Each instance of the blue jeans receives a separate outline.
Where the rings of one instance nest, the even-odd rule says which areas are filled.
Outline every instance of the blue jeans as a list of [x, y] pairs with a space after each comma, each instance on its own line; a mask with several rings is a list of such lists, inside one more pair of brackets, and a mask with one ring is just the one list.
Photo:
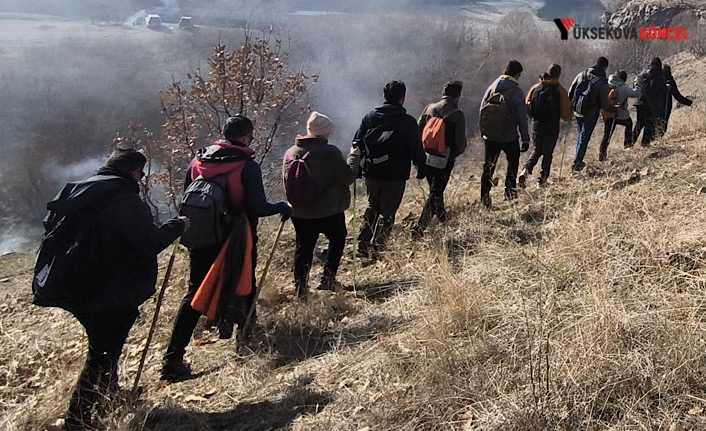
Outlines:
[[576, 118], [578, 126], [578, 139], [575, 158], [573, 165], [575, 166], [582, 162], [585, 156], [591, 136], [598, 120], [598, 116], [594, 117], [577, 117]]

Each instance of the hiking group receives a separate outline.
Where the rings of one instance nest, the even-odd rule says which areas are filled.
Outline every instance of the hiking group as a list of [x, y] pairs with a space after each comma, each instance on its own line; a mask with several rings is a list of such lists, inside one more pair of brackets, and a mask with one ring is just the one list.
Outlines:
[[[231, 338], [237, 324], [240, 337], [249, 337], [257, 315], [257, 219], [279, 214], [283, 223], [291, 217], [297, 239], [292, 270], [296, 295], [304, 301], [310, 296], [309, 281], [315, 246], [321, 233], [330, 241], [318, 290], [340, 290], [336, 277], [344, 251], [348, 232], [345, 212], [351, 205], [350, 186], [362, 176], [366, 187], [367, 205], [356, 241], [358, 258], [378, 259], [394, 224], [414, 164], [417, 180], [426, 178], [430, 193], [411, 232], [414, 239], [424, 236], [434, 217], [442, 224], [449, 218], [443, 196], [457, 159], [467, 148], [465, 113], [458, 107], [464, 83], [456, 80], [445, 83], [440, 100], [427, 105], [417, 121], [404, 108], [406, 85], [400, 81], [390, 81], [383, 89], [384, 102], [363, 117], [346, 158], [329, 140], [333, 124], [330, 118], [314, 110], [308, 119], [306, 135], [298, 135], [283, 157], [282, 176], [287, 202], [267, 202], [260, 165], [252, 158], [253, 123], [241, 114], [227, 119], [222, 129], [222, 138], [199, 150], [187, 169], [179, 216], [155, 227], [149, 206], [139, 198], [139, 182], [144, 175], [145, 156], [134, 149], [116, 149], [96, 175], [84, 181], [67, 184], [47, 208], [44, 239], [37, 257], [33, 287], [35, 305], [60, 307], [70, 311], [84, 327], [88, 336], [88, 357], [73, 394], [65, 421], [65, 429], [84, 429], [118, 389], [117, 365], [124, 342], [138, 315], [138, 307], [155, 292], [158, 254], [181, 235], [181, 243], [189, 249], [189, 284], [177, 312], [161, 369], [161, 379], [172, 383], [190, 376], [192, 366], [183, 358], [201, 314], [217, 326], [220, 338]], [[546, 187], [560, 131], [560, 120], [567, 122], [576, 116], [579, 131], [573, 170], [580, 172], [590, 137], [602, 113], [605, 127], [598, 160], [604, 160], [616, 124], [625, 127], [624, 146], [630, 148], [643, 128], [642, 146], [664, 133], [674, 97], [682, 104], [692, 104], [680, 94], [668, 67], [656, 57], [630, 88], [625, 71], [618, 71], [606, 79], [608, 60], [600, 56], [594, 66], [578, 74], [567, 91], [560, 83], [561, 66], [553, 63], [525, 95], [518, 83], [524, 67], [513, 59], [483, 95], [478, 117], [485, 150], [480, 192], [482, 205], [490, 207], [493, 176], [501, 151], [508, 161], [504, 190], [505, 198], [512, 201], [542, 158], [538, 186]], [[634, 130], [626, 102], [635, 97], [638, 114]], [[533, 142], [533, 150], [518, 175], [520, 156]]]

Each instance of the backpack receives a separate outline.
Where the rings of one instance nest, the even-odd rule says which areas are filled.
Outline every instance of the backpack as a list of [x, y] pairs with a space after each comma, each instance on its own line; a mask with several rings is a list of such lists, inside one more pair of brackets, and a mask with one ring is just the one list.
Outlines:
[[[612, 86], [611, 85], [608, 96], [611, 106], [615, 106], [617, 102], [617, 88]], [[605, 119], [612, 119], [616, 117], [617, 113], [615, 112], [611, 112], [601, 109], [600, 114], [601, 112], [601, 116]]]
[[397, 121], [383, 118], [367, 129], [362, 141], [365, 148], [363, 163], [363, 169], [366, 175], [377, 177], [386, 177], [396, 161], [394, 155], [391, 161], [390, 155], [399, 153], [402, 145], [400, 141], [403, 137], [402, 132], [397, 129]]
[[190, 249], [196, 249], [219, 245], [224, 243], [231, 231], [232, 216], [229, 212], [227, 188], [226, 186], [228, 173], [207, 179], [200, 176], [193, 180], [186, 189], [181, 200], [180, 215], [188, 217], [191, 222], [191, 227], [181, 237], [181, 244]]
[[284, 180], [284, 185], [287, 201], [294, 206], [306, 206], [312, 204], [318, 196], [316, 180], [312, 177], [306, 161], [311, 152], [307, 151], [303, 156], [294, 156], [291, 147], [285, 154], [285, 160], [287, 165]]
[[593, 110], [598, 98], [596, 94], [596, 90], [597, 84], [604, 78], [600, 76], [596, 76], [588, 80], [588, 72], [584, 70], [581, 82], [577, 85], [574, 91], [572, 101], [572, 109], [576, 112], [582, 115], [586, 115]]
[[535, 88], [530, 97], [528, 108], [528, 114], [535, 122], [546, 122], [557, 119], [558, 121], [560, 108], [560, 93], [557, 85], [540, 85], [539, 87]]
[[507, 130], [512, 120], [514, 110], [511, 101], [511, 97], [519, 90], [519, 86], [514, 86], [501, 92], [494, 88], [483, 104], [480, 113], [479, 124], [481, 135], [488, 140], [495, 141], [499, 140]]
[[95, 296], [102, 281], [102, 271], [100, 259], [102, 253], [97, 216], [97, 211], [118, 199], [111, 199], [106, 202], [66, 214], [60, 214], [51, 210], [44, 221], [45, 231], [36, 257], [32, 282], [33, 304], [45, 307], [58, 307], [71, 312], [80, 311]]
[[422, 132], [422, 141], [425, 151], [430, 154], [437, 155], [444, 155], [446, 151], [446, 119], [458, 110], [455, 109], [445, 116], [441, 117], [434, 112], [433, 105], [430, 105], [427, 110], [431, 109], [431, 116], [427, 121]]

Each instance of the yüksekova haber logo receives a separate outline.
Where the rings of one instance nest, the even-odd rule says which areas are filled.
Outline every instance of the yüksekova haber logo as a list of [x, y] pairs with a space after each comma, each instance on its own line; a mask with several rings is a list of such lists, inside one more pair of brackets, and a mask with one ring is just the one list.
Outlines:
[[557, 18], [553, 20], [561, 34], [561, 40], [568, 40], [571, 33], [574, 39], [604, 40], [640, 39], [645, 40], [689, 40], [686, 27], [657, 27], [653, 24], [642, 28], [630, 27], [582, 27], [571, 18]]

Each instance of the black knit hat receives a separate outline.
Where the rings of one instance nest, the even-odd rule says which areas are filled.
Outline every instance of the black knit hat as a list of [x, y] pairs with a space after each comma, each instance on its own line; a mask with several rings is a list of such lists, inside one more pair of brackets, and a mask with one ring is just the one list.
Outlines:
[[254, 129], [253, 123], [246, 117], [239, 114], [227, 119], [222, 129], [222, 133], [225, 139], [232, 143], [236, 142], [241, 138], [246, 136], [251, 133]]
[[121, 173], [126, 174], [130, 174], [136, 170], [142, 170], [146, 164], [147, 160], [144, 154], [132, 148], [118, 148], [113, 151], [106, 162], [105, 166]]

